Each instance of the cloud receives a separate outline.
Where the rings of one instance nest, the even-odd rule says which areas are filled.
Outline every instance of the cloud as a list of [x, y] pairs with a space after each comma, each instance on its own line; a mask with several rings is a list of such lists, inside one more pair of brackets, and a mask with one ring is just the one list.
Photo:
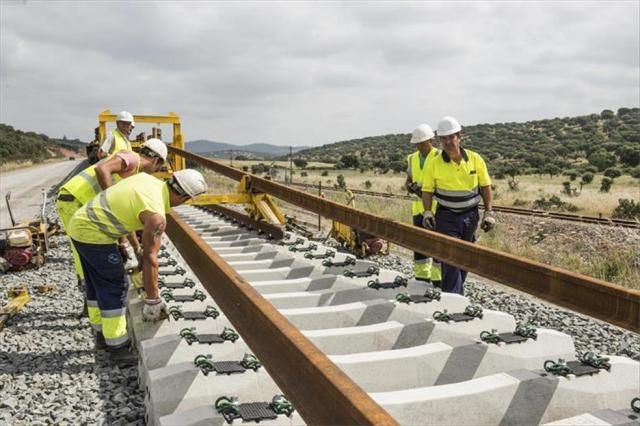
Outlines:
[[182, 116], [187, 139], [207, 138], [235, 143], [268, 142], [279, 144], [314, 145], [385, 133], [409, 132], [419, 122], [435, 123], [442, 115], [455, 115], [464, 123], [520, 121], [582, 114], [640, 104], [640, 5], [636, 2], [266, 2], [79, 2], [1, 1], [0, 6], [0, 121], [23, 129], [90, 140], [98, 111], [127, 109], [137, 114], [162, 114], [173, 110]]

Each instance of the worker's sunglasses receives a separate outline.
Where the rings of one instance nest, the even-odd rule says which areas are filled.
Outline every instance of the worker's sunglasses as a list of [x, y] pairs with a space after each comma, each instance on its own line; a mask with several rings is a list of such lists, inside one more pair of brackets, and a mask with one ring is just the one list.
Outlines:
[[171, 188], [179, 195], [184, 196], [188, 196], [191, 198], [180, 186], [175, 177], [172, 177], [169, 181], [168, 183]]

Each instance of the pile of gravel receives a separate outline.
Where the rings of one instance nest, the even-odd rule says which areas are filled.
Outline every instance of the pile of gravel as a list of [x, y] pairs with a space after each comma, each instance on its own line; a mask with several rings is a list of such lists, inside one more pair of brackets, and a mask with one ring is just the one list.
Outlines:
[[[95, 352], [92, 332], [86, 317], [79, 319], [78, 315], [82, 309], [82, 296], [77, 286], [68, 239], [63, 235], [51, 238], [51, 246], [45, 265], [39, 269], [0, 275], [0, 288], [5, 289], [15, 285], [27, 285], [32, 298], [23, 311], [16, 315], [0, 334], [0, 424], [23, 425], [69, 424], [144, 424], [144, 394], [137, 387], [137, 371], [135, 367], [122, 369], [111, 365], [105, 352]], [[38, 294], [37, 287], [44, 284], [55, 284], [58, 290], [48, 294]], [[55, 211], [49, 206], [48, 220], [58, 220]], [[6, 296], [3, 291], [0, 302], [4, 305]]]
[[[513, 315], [517, 321], [524, 323], [530, 323], [536, 327], [553, 329], [567, 334], [573, 337], [577, 356], [589, 351], [601, 354], [626, 356], [640, 362], [640, 335], [615, 326], [568, 310], [543, 303], [538, 299], [516, 291], [503, 290], [489, 280], [470, 274], [465, 283], [465, 294], [472, 302], [480, 305], [485, 309], [501, 311]], [[373, 256], [367, 259], [377, 262], [382, 268], [394, 270], [409, 276], [413, 276], [413, 263], [412, 259], [394, 255], [386, 256]]]

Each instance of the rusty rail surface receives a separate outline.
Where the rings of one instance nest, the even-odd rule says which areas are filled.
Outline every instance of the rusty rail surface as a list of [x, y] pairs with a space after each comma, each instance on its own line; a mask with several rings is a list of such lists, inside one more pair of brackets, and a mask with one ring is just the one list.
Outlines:
[[381, 425], [396, 425], [397, 422], [339, 368], [248, 283], [242, 278], [188, 225], [173, 212], [167, 216], [167, 233], [178, 250], [205, 287], [263, 364], [270, 375], [291, 401], [308, 424], [352, 425], [356, 424]]
[[209, 211], [216, 212], [224, 215], [239, 223], [244, 225], [250, 228], [259, 230], [267, 235], [271, 238], [279, 240], [284, 238], [284, 230], [283, 226], [275, 225], [262, 221], [258, 221], [240, 212], [221, 205], [208, 205], [204, 206], [199, 206]]
[[249, 175], [251, 188], [256, 191], [261, 191], [308, 210], [366, 232], [412, 250], [426, 254], [447, 263], [528, 293], [548, 301], [617, 325], [636, 332], [640, 332], [640, 292], [580, 274], [479, 246], [407, 224], [384, 218], [334, 202], [261, 178], [248, 174], [195, 154], [169, 147], [170, 151], [238, 181], [243, 175]]

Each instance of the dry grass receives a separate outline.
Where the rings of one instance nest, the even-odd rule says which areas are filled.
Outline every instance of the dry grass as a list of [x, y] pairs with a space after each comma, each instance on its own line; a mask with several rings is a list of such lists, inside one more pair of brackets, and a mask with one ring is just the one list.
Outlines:
[[5, 172], [18, 169], [30, 167], [34, 165], [34, 164], [31, 160], [27, 160], [25, 161], [17, 161], [4, 163], [0, 165], [0, 172]]
[[[622, 230], [615, 228], [583, 225], [577, 236], [576, 225], [568, 222], [554, 221], [550, 236], [543, 245], [531, 241], [539, 230], [530, 221], [535, 219], [505, 214], [497, 230], [487, 234], [479, 232], [479, 244], [504, 252], [583, 274], [631, 288], [640, 288], [640, 242], [640, 236], [637, 230]], [[595, 182], [584, 188], [580, 197], [561, 197], [566, 201], [582, 206], [581, 214], [597, 214], [598, 209], [613, 209], [617, 204], [617, 198], [631, 198], [640, 188], [637, 182], [628, 177], [618, 178], [611, 194], [599, 194]], [[295, 176], [294, 181], [300, 183], [317, 183], [320, 177], [323, 181], [323, 186], [334, 186], [337, 174], [344, 174], [348, 187], [363, 189], [366, 179], [374, 183], [370, 190], [400, 193], [405, 177], [401, 174], [376, 175], [355, 171], [331, 171], [329, 176], [321, 177], [320, 172], [311, 174], [306, 179]], [[500, 195], [496, 204], [507, 205], [515, 199], [536, 199], [549, 194], [558, 196], [562, 185], [563, 178], [539, 178], [527, 177], [520, 179], [521, 191], [508, 191], [506, 181], [496, 181]], [[356, 208], [384, 217], [406, 223], [411, 223], [410, 202], [406, 200], [390, 199], [356, 195]], [[235, 192], [236, 182], [208, 171], [206, 176], [210, 186], [210, 192], [226, 193]], [[279, 206], [287, 213], [315, 223], [315, 215], [300, 214], [300, 209], [276, 199]], [[324, 190], [326, 198], [341, 203], [347, 203], [347, 195], [340, 191]], [[310, 190], [314, 195], [318, 190]]]
[[[245, 167], [243, 166], [250, 167], [261, 163], [268, 166], [272, 164], [276, 167], [289, 169], [289, 161], [274, 161], [266, 159], [264, 160], [237, 160], [233, 159], [233, 167], [240, 168]], [[331, 163], [315, 162], [309, 162], [307, 167], [311, 167], [333, 169], [335, 165]], [[211, 159], [219, 162], [226, 165], [232, 164], [229, 158], [215, 158], [211, 157]], [[294, 166], [294, 171], [299, 174], [299, 169]]]

